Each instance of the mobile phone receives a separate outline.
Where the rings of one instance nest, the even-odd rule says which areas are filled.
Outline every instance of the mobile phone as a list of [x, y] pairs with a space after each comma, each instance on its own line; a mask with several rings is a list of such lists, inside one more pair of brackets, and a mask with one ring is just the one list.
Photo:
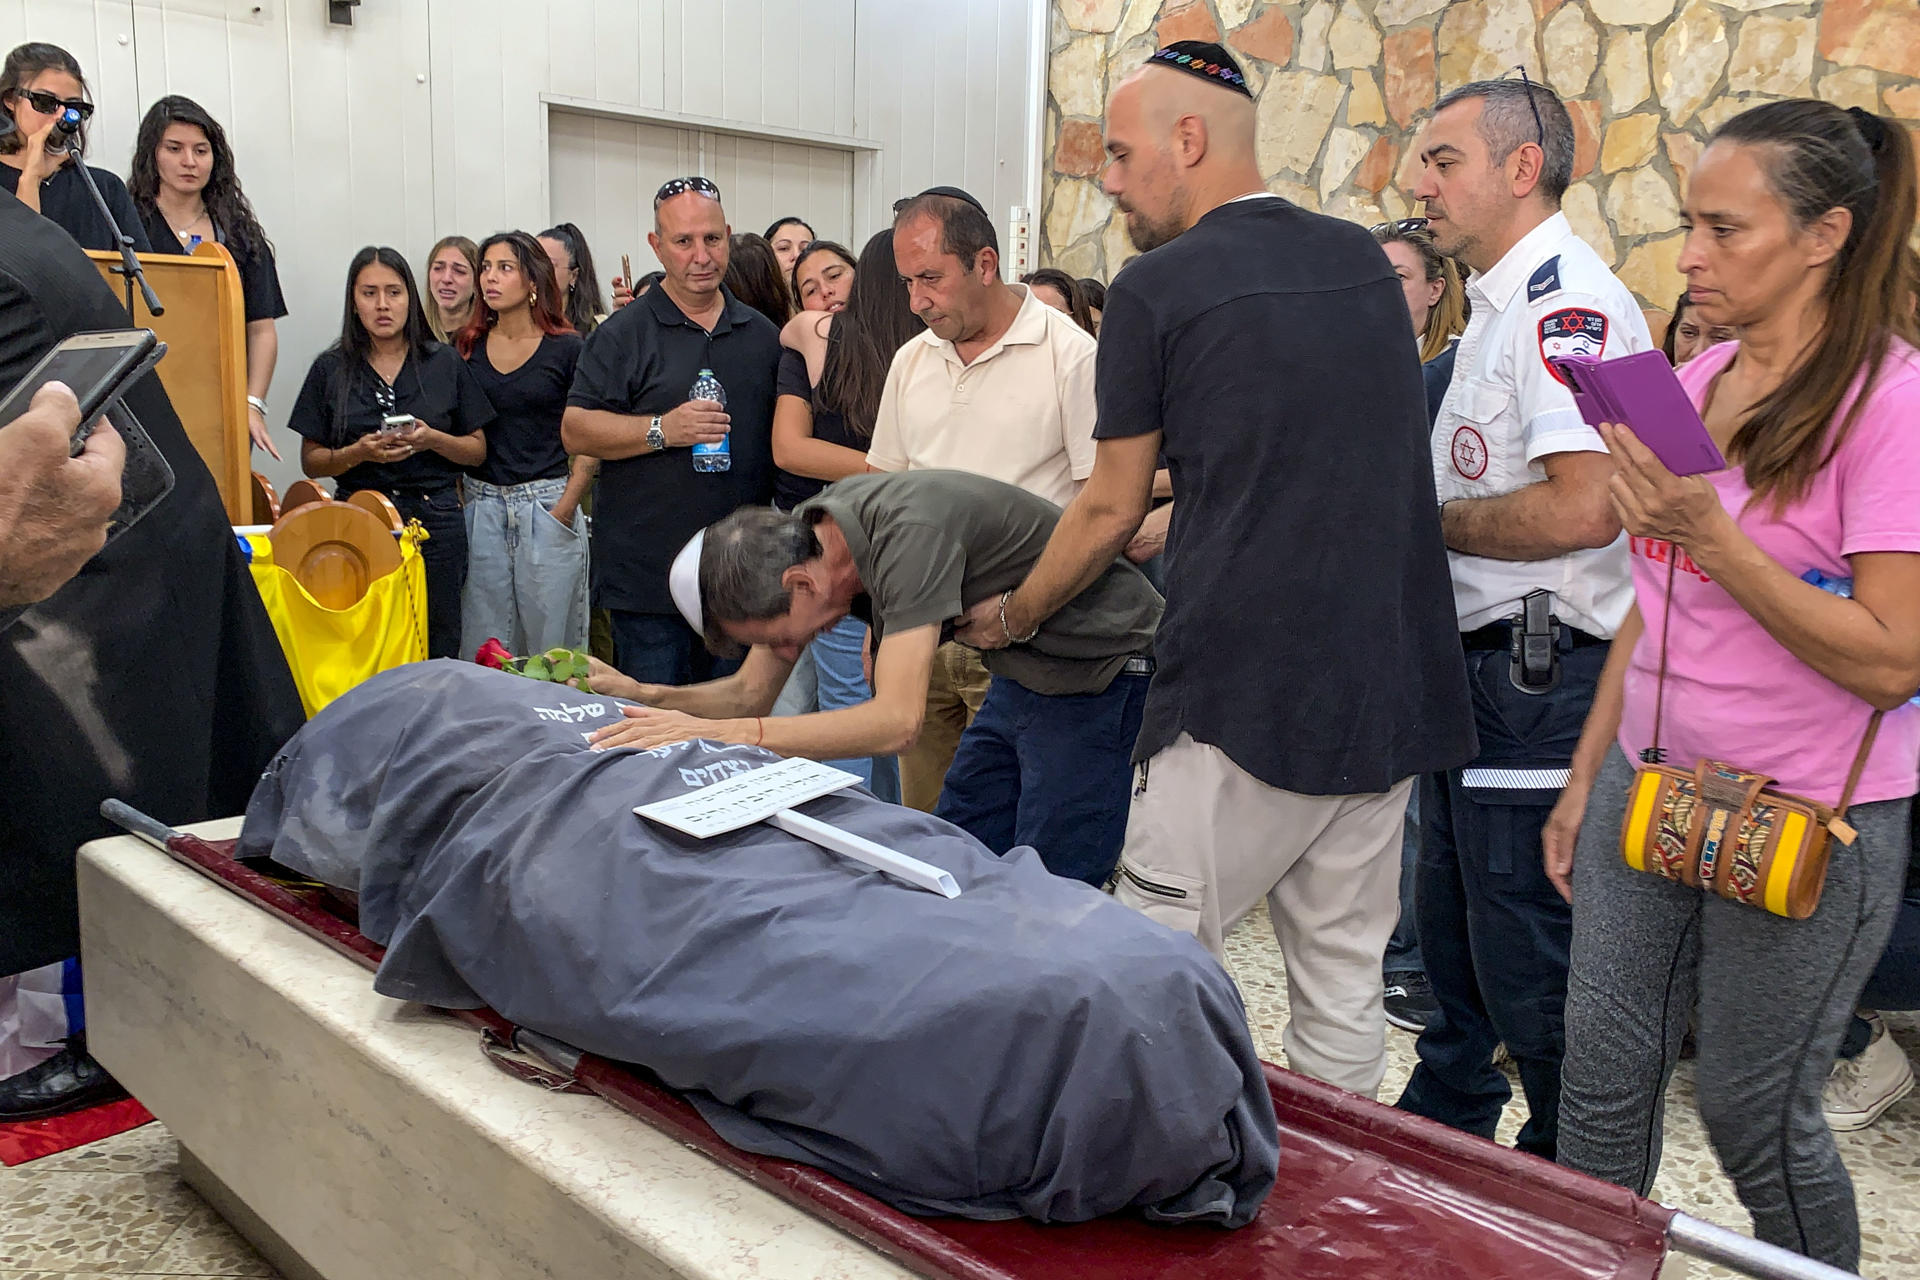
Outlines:
[[383, 417], [380, 434], [398, 434], [412, 429], [416, 421], [412, 414], [396, 414]]
[[66, 384], [74, 393], [80, 407], [80, 423], [71, 440], [70, 453], [77, 457], [101, 414], [119, 400], [128, 386], [156, 363], [166, 350], [150, 329], [76, 333], [58, 343], [20, 380], [0, 403], [0, 427], [25, 414], [39, 388], [54, 380]]
[[623, 282], [630, 291], [633, 287], [634, 281], [629, 255], [623, 253], [621, 257]]
[[1724, 470], [1726, 459], [1712, 439], [1684, 388], [1660, 351], [1648, 350], [1605, 360], [1580, 355], [1548, 357], [1552, 367], [1571, 390], [1585, 422], [1597, 428], [1603, 421], [1626, 425], [1674, 475], [1687, 476]]

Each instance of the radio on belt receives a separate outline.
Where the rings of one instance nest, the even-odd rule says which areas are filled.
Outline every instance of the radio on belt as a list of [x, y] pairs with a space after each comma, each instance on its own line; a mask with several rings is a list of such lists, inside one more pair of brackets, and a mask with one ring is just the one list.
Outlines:
[[1510, 617], [1510, 683], [1522, 692], [1537, 695], [1548, 693], [1560, 683], [1562, 673], [1559, 649], [1564, 627], [1550, 612], [1551, 592], [1539, 588], [1522, 598], [1522, 613]]

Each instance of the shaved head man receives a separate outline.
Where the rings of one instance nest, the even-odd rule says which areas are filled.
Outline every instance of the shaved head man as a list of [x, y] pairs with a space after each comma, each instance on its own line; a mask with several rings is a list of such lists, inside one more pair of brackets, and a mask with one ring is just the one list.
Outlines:
[[1263, 188], [1255, 158], [1255, 109], [1251, 97], [1220, 90], [1225, 82], [1209, 83], [1174, 63], [1150, 62], [1124, 79], [1110, 100], [1106, 125], [1106, 149], [1110, 158], [1102, 185], [1126, 216], [1129, 239], [1143, 253], [1167, 243], [1191, 227], [1200, 215], [1228, 199]]
[[1158, 455], [1164, 452], [1174, 501], [1152, 517], [1166, 522], [1167, 601], [1142, 725], [1116, 897], [1221, 951], [1225, 932], [1265, 898], [1287, 964], [1294, 1006], [1284, 1042], [1294, 1069], [1370, 1096], [1385, 1070], [1381, 960], [1397, 917], [1401, 826], [1414, 775], [1465, 762], [1475, 742], [1427, 454], [1425, 394], [1398, 281], [1385, 255], [1362, 226], [1305, 211], [1265, 191], [1255, 159], [1254, 107], [1238, 65], [1220, 46], [1185, 42], [1162, 49], [1114, 91], [1107, 118], [1105, 188], [1125, 211], [1130, 237], [1143, 251], [1109, 286], [1096, 364], [1097, 450], [1093, 471], [1023, 585], [971, 609], [961, 639], [988, 648], [1021, 641], [1107, 569], [1147, 513]]

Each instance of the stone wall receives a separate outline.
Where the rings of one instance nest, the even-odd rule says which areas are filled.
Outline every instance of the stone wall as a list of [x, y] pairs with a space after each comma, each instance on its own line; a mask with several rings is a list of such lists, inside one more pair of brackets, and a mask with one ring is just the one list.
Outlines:
[[1502, 76], [1521, 63], [1568, 101], [1578, 140], [1575, 179], [1563, 206], [1574, 227], [1649, 306], [1666, 308], [1680, 290], [1678, 193], [1710, 130], [1749, 105], [1782, 97], [1811, 95], [1896, 116], [1920, 133], [1920, 5], [1914, 0], [1826, 0], [1814, 4], [1756, 0], [1054, 0], [1048, 127], [1051, 148], [1041, 258], [1078, 276], [1109, 277], [1132, 253], [1121, 217], [1097, 185], [1102, 158], [1100, 119], [1109, 88], [1157, 47], [1179, 39], [1221, 40], [1241, 60], [1258, 100], [1258, 158], [1270, 189], [1310, 208], [1368, 223], [1419, 212], [1409, 194], [1417, 173], [1411, 142], [1438, 93], [1469, 80]]

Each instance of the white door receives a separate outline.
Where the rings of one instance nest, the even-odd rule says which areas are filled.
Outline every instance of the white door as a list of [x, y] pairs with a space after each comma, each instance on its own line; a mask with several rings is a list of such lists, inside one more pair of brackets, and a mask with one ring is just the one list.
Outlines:
[[698, 174], [711, 178], [720, 188], [730, 224], [736, 233], [762, 233], [777, 217], [803, 217], [819, 237], [846, 242], [853, 227], [853, 152], [780, 140], [725, 135], [669, 125], [597, 117], [555, 107], [550, 114], [549, 129], [552, 220], [575, 222], [587, 237], [603, 277], [617, 273], [621, 254], [630, 254], [636, 274], [658, 267], [644, 237], [652, 228], [652, 196], [670, 178]]

